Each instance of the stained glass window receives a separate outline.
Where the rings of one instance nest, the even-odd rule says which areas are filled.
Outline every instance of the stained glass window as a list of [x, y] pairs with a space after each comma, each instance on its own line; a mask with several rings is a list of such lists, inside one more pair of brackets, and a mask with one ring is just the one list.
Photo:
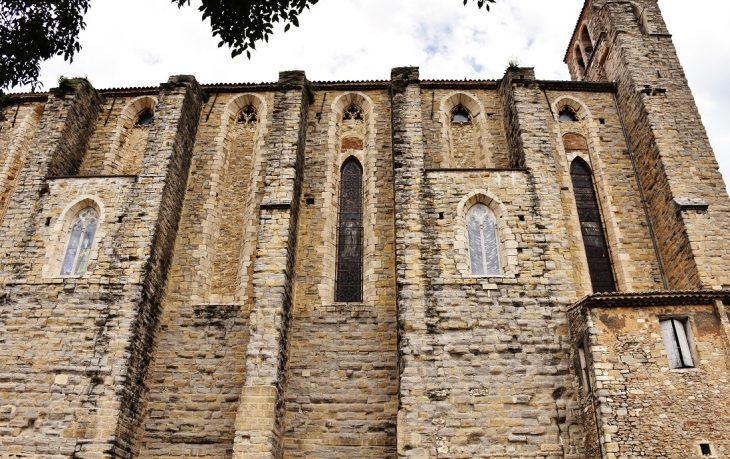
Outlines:
[[471, 271], [471, 275], [501, 275], [501, 270], [499, 256], [499, 251], [497, 235], [496, 220], [493, 212], [484, 204], [478, 203], [471, 207], [467, 214], [467, 226], [469, 246], [469, 252]]
[[571, 175], [583, 240], [586, 253], [591, 281], [594, 292], [615, 292], [615, 285], [611, 261], [603, 230], [600, 212], [593, 185], [591, 171], [582, 159], [576, 158], [571, 165]]
[[87, 207], [78, 213], [71, 226], [70, 234], [65, 253], [60, 274], [63, 275], [83, 275], [86, 271], [94, 237], [98, 224], [98, 213], [91, 207]]
[[336, 302], [362, 302], [362, 235], [363, 230], [362, 223], [362, 178], [363, 170], [356, 158], [350, 158], [342, 165], [339, 204], [339, 218], [337, 256], [336, 296]]

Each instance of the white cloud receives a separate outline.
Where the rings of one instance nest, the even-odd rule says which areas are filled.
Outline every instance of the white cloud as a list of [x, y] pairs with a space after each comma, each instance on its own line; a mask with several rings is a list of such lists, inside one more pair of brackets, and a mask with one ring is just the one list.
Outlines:
[[[280, 70], [303, 69], [311, 80], [339, 80], [388, 79], [392, 67], [414, 65], [421, 67], [421, 77], [430, 79], [501, 78], [510, 57], [516, 57], [526, 66], [534, 66], [539, 79], [569, 79], [563, 56], [584, 0], [499, 0], [488, 13], [471, 4], [465, 8], [459, 0], [322, 0], [300, 18], [301, 26], [283, 34], [283, 27], [277, 27], [269, 43], [259, 44], [250, 62], [243, 56], [231, 60], [228, 49], [217, 47], [218, 40], [212, 37], [208, 23], [201, 21], [197, 7], [199, 0], [180, 10], [167, 0], [94, 0], [86, 18], [87, 28], [81, 35], [82, 51], [71, 65], [57, 57], [42, 65], [42, 78], [45, 88], [53, 87], [59, 75], [88, 77], [96, 87], [155, 86], [174, 74], [193, 74], [203, 83], [275, 81]], [[725, 82], [730, 79], [730, 35], [723, 34], [730, 5], [718, 0], [686, 1], [662, 0], [660, 4], [723, 171], [730, 178], [730, 132], [724, 125], [730, 117], [730, 95]]]

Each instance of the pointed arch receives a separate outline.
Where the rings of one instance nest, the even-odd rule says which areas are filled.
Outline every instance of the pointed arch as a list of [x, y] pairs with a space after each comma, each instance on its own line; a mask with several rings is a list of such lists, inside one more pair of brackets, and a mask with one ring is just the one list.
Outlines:
[[336, 302], [362, 302], [363, 255], [362, 251], [363, 245], [363, 168], [358, 159], [351, 155], [343, 164], [340, 172], [339, 216], [337, 246]]
[[576, 157], [571, 163], [570, 172], [574, 195], [580, 223], [581, 231], [593, 292], [611, 292], [616, 291], [613, 267], [605, 236], [601, 214], [593, 182], [592, 172], [588, 164], [581, 157]]

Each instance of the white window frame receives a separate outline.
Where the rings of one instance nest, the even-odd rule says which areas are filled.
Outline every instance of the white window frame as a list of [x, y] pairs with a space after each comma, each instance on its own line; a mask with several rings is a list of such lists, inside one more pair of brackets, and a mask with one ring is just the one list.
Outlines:
[[695, 368], [695, 357], [692, 351], [692, 333], [689, 318], [685, 317], [668, 317], [659, 320], [670, 369], [682, 369]]

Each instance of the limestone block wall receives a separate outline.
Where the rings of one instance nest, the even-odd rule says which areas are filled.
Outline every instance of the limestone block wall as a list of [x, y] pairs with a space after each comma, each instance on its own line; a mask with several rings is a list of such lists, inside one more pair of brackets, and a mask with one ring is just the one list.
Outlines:
[[728, 198], [713, 153], [675, 50], [655, 0], [636, 2], [636, 8], [625, 2], [592, 2], [584, 10], [582, 21], [590, 28], [592, 37], [601, 37], [596, 44], [596, 52], [601, 58], [590, 64], [587, 72], [579, 72], [573, 65], [571, 71], [575, 79], [598, 78], [591, 66], [600, 65], [607, 79], [618, 83], [618, 98], [639, 169], [652, 220], [655, 224], [659, 248], [670, 288], [724, 288], [727, 284], [727, 260], [719, 242], [728, 226]]
[[[101, 104], [98, 95], [85, 80], [78, 81], [76, 92], [48, 101], [0, 233], [3, 241], [2, 268], [5, 299], [2, 315], [4, 361], [10, 364], [2, 378], [3, 421], [1, 454], [55, 457], [101, 457], [102, 453], [118, 457], [131, 457], [135, 449], [137, 415], [159, 303], [159, 293], [168, 273], [164, 255], [172, 251], [167, 240], [176, 233], [180, 198], [185, 187], [192, 140], [197, 121], [199, 95], [195, 82], [178, 84], [175, 78], [165, 85], [160, 122], [153, 131], [157, 143], [151, 150], [141, 177], [61, 178], [57, 175], [73, 175], [81, 163]], [[58, 276], [58, 261], [65, 248], [64, 233], [75, 212], [87, 205], [93, 205], [101, 217], [86, 273], [80, 276]], [[191, 137], [189, 116], [195, 120]]]
[[4, 217], [11, 196], [18, 182], [20, 171], [24, 165], [29, 148], [37, 129], [45, 104], [41, 102], [19, 102], [15, 105], [7, 107], [2, 112], [0, 127], [0, 223]]
[[[244, 245], [255, 245], [257, 230], [252, 233], [251, 227], [256, 225], [261, 193], [254, 190], [261, 185], [261, 158], [255, 154], [262, 148], [251, 143], [263, 139], [268, 118], [266, 104], [258, 108], [258, 124], [242, 127], [236, 124], [238, 112], [254, 100], [272, 101], [274, 95], [269, 92], [253, 93], [221, 92], [209, 100], [202, 110], [187, 189], [160, 324], [159, 339], [148, 384], [151, 388], [143, 412], [144, 421], [140, 457], [157, 457], [164, 455], [230, 457], [233, 450], [236, 413], [246, 374], [246, 348], [250, 331], [248, 318], [252, 300], [239, 297], [238, 272]], [[214, 303], [209, 299], [225, 290], [227, 303]], [[231, 270], [232, 274], [219, 279], [221, 267]], [[244, 290], [250, 290], [253, 279], [249, 276]], [[237, 135], [242, 128], [245, 136]]]
[[[586, 376], [575, 374], [582, 387], [581, 404], [586, 412], [593, 411], [599, 424], [600, 443], [589, 446], [586, 457], [625, 458], [641, 455], [646, 457], [693, 458], [708, 457], [701, 453], [700, 443], [709, 445], [712, 457], [724, 457], [728, 450], [728, 380], [727, 318], [722, 300], [713, 300], [712, 294], [680, 292], [661, 296], [642, 295], [611, 302], [609, 297], [586, 301], [571, 311], [571, 326], [576, 349], [583, 349], [588, 359]], [[688, 321], [690, 330], [689, 344], [694, 358], [694, 368], [670, 369], [659, 321], [668, 318], [681, 318]], [[586, 440], [594, 443], [597, 437], [591, 433]]]
[[[472, 82], [468, 85], [459, 85], [446, 89], [436, 82], [422, 81], [423, 94], [421, 99], [424, 139], [426, 154], [426, 168], [475, 168], [495, 167], [500, 168], [509, 167], [509, 154], [504, 132], [503, 115], [498, 94], [496, 81]], [[451, 111], [458, 105], [465, 107], [475, 119], [467, 129], [457, 127], [455, 132], [451, 133], [450, 124]], [[462, 135], [458, 135], [463, 129], [469, 131]], [[455, 153], [461, 160], [455, 161]]]
[[[587, 277], [587, 265], [577, 215], [570, 170], [571, 162], [580, 156], [591, 168], [604, 229], [617, 287], [621, 291], [636, 291], [662, 288], [661, 276], [646, 216], [619, 117], [615, 107], [612, 92], [603, 89], [599, 92], [578, 92], [545, 88], [545, 97], [549, 105], [548, 125], [553, 132], [556, 152], [556, 168], [561, 184], [565, 220], [570, 226], [569, 238], [576, 262], [575, 281], [578, 287], [577, 298], [592, 293], [590, 281]], [[577, 152], [565, 144], [564, 136], [573, 134], [584, 138], [588, 147], [586, 152]], [[580, 119], [576, 122], [559, 122], [555, 119], [564, 108], [572, 109]]]
[[[390, 155], [390, 98], [386, 90], [351, 91], [320, 84], [310, 108], [300, 213], [288, 386], [284, 457], [352, 457], [394, 458], [397, 403], [397, 364], [393, 229], [393, 179]], [[335, 303], [334, 283], [338, 214], [339, 174], [342, 163], [353, 154], [363, 166], [364, 296], [362, 303]], [[354, 126], [342, 122], [343, 112], [353, 102], [364, 110], [363, 119]], [[336, 137], [350, 139], [354, 134], [363, 140], [362, 146], [347, 144]], [[327, 110], [316, 116], [324, 102]]]

